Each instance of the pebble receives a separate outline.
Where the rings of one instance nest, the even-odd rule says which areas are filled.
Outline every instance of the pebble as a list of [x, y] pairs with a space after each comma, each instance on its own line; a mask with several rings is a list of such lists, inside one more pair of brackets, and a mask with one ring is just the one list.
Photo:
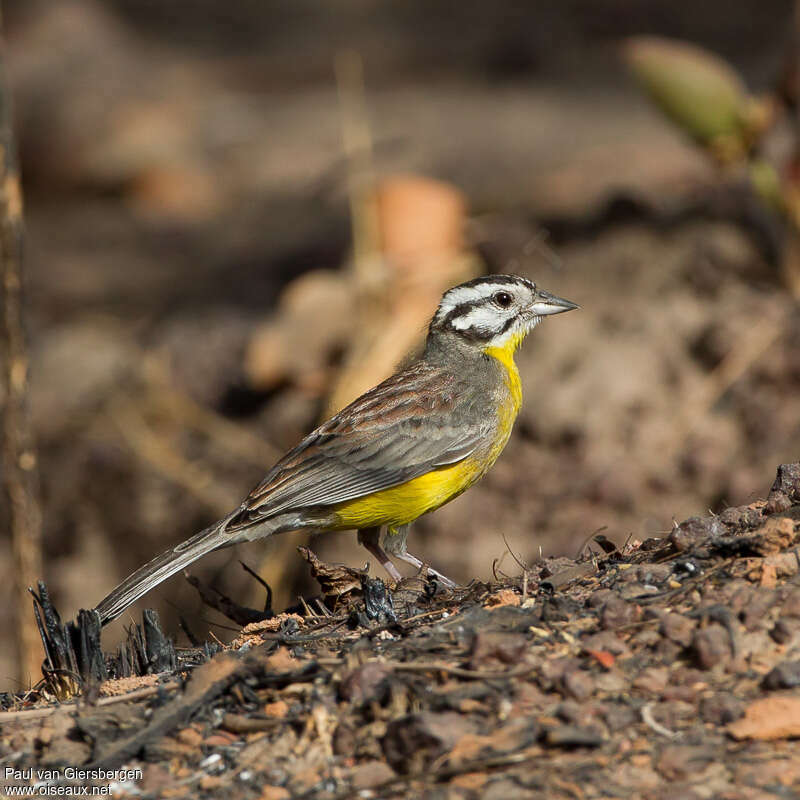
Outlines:
[[762, 684], [764, 688], [772, 690], [781, 689], [791, 689], [800, 686], [800, 661], [785, 661], [775, 666], [764, 678]]
[[660, 633], [668, 639], [687, 648], [691, 643], [696, 625], [694, 621], [680, 614], [672, 612], [668, 612], [662, 616], [660, 628]]
[[626, 601], [617, 595], [611, 595], [602, 607], [600, 614], [600, 624], [602, 628], [606, 630], [619, 628], [636, 620], [641, 612], [637, 606]]
[[728, 692], [717, 692], [708, 697], [704, 697], [700, 703], [700, 714], [703, 721], [716, 726], [726, 725], [739, 719], [744, 714], [744, 706], [743, 702]]
[[384, 762], [375, 760], [367, 762], [356, 767], [351, 776], [351, 781], [353, 788], [359, 790], [372, 789], [396, 777], [396, 773]]
[[729, 634], [724, 627], [716, 623], [712, 623], [705, 627], [695, 631], [692, 638], [691, 647], [696, 663], [703, 669], [709, 669], [730, 659], [732, 655]]

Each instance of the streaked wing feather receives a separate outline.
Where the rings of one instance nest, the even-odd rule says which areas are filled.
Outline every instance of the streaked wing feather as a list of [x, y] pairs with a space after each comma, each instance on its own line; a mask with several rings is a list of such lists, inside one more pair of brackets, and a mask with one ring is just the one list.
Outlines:
[[471, 455], [485, 435], [488, 422], [466, 425], [453, 423], [453, 411], [462, 399], [456, 378], [419, 361], [363, 395], [313, 432], [276, 464], [249, 496], [240, 513], [226, 527], [231, 532], [285, 511], [316, 507], [328, 507], [404, 483], [435, 468], [455, 463]]

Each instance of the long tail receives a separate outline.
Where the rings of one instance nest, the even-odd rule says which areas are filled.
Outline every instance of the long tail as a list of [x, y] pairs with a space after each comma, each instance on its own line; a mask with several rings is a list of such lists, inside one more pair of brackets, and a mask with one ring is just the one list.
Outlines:
[[230, 537], [223, 534], [228, 517], [216, 523], [173, 548], [161, 554], [135, 571], [112, 591], [95, 607], [100, 616], [102, 626], [118, 617], [125, 609], [157, 585], [177, 572], [213, 550], [231, 544]]

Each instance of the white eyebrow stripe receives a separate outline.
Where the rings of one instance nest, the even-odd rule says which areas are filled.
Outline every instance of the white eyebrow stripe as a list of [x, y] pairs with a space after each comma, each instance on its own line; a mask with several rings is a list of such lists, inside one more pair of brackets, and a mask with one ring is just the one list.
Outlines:
[[460, 306], [468, 303], [472, 303], [482, 299], [486, 296], [484, 292], [480, 291], [475, 287], [458, 287], [446, 293], [441, 302], [439, 308], [440, 314], [443, 316]]
[[490, 283], [486, 282], [476, 286], [460, 286], [450, 290], [443, 297], [436, 315], [436, 319], [441, 319], [448, 314], [462, 305], [476, 302], [482, 300], [489, 300], [496, 292], [503, 291], [513, 293], [514, 287], [505, 282]]

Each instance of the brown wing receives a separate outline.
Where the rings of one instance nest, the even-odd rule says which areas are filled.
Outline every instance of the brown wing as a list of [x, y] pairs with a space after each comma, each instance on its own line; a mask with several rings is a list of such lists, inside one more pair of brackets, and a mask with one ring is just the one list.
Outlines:
[[240, 511], [226, 526], [226, 533], [253, 525], [282, 512], [331, 506], [401, 484], [440, 466], [454, 463], [468, 456], [489, 433], [494, 420], [485, 414], [467, 416], [478, 420], [469, 424], [458, 411], [470, 404], [459, 377], [419, 361], [391, 377], [360, 397], [310, 434], [274, 466], [243, 503]]

